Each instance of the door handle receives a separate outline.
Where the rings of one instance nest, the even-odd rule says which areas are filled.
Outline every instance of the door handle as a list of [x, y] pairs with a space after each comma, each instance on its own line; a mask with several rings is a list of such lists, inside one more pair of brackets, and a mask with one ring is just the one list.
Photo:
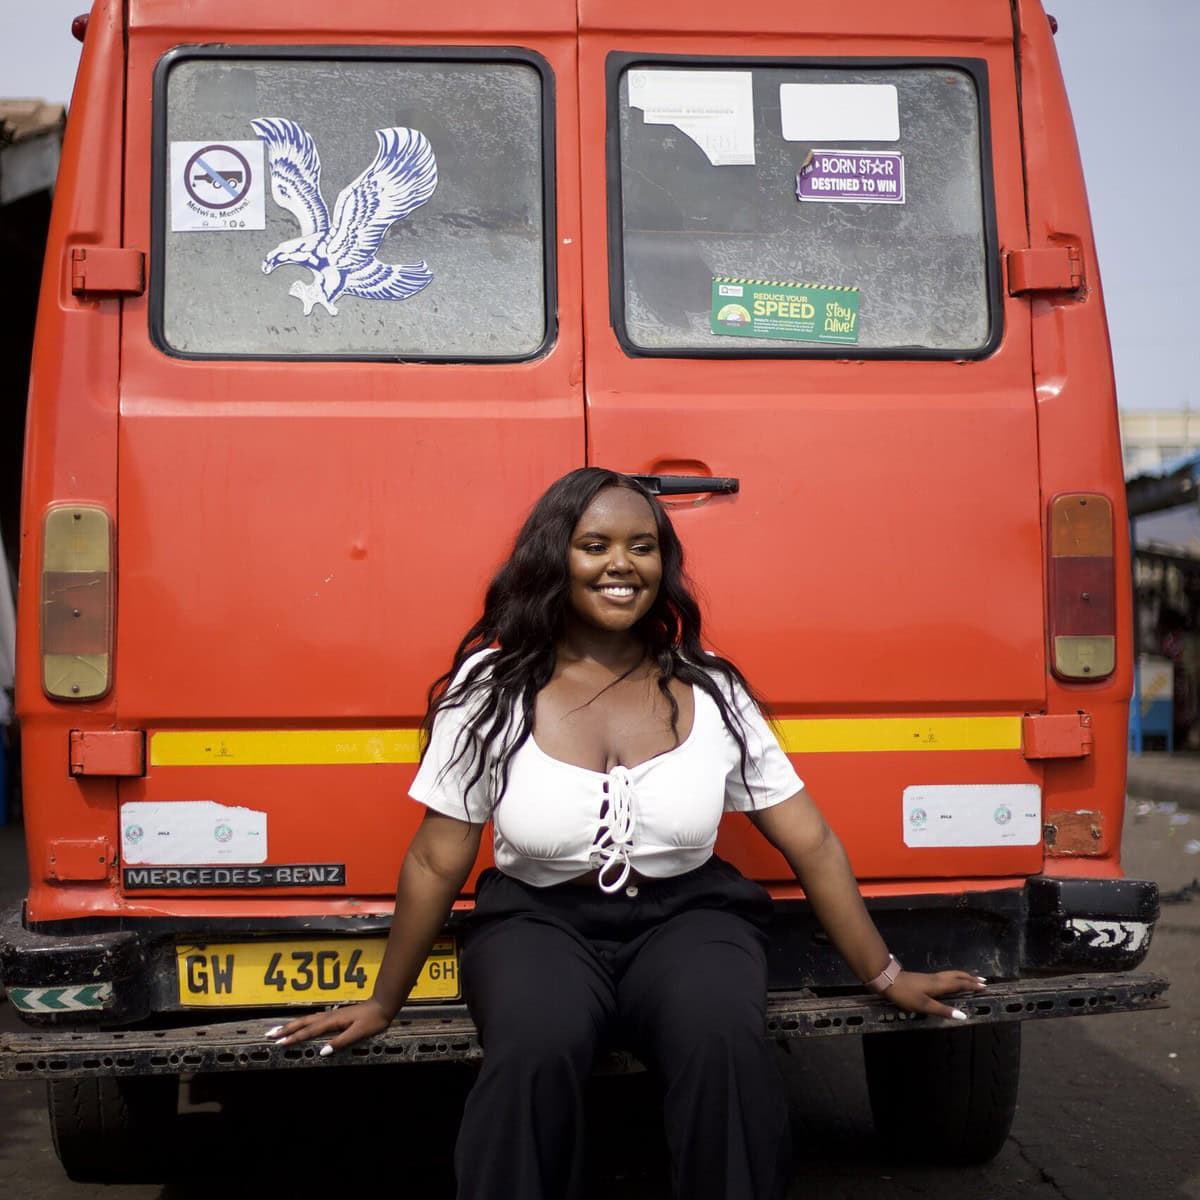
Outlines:
[[724, 477], [681, 475], [646, 475], [636, 474], [631, 476], [653, 494], [665, 496], [703, 493], [734, 494], [740, 491], [740, 480], [735, 477]]

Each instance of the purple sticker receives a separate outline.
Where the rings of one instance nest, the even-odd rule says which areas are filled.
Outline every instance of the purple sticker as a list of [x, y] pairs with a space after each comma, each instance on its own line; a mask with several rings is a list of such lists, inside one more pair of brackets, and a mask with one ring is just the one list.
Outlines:
[[796, 176], [796, 194], [799, 201], [905, 204], [905, 186], [903, 154], [895, 152], [871, 152], [815, 149], [811, 151]]

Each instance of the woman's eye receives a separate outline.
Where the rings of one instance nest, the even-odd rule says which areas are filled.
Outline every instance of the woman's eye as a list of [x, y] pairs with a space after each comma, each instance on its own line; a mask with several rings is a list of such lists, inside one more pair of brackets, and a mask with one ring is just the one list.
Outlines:
[[591, 554], [604, 553], [608, 547], [601, 543], [590, 543], [583, 547], [584, 551]]
[[652, 554], [656, 552], [657, 548], [655, 545], [649, 544], [640, 544], [630, 548], [634, 552], [640, 554]]

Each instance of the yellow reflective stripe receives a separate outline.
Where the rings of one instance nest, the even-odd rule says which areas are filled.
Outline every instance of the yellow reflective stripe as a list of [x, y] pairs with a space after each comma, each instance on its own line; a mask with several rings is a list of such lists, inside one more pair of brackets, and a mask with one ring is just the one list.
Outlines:
[[1021, 750], [1022, 741], [1022, 719], [1018, 716], [990, 717], [884, 718], [846, 718], [783, 720], [774, 723], [786, 752], [798, 754], [932, 751]]
[[[418, 763], [419, 759], [419, 731], [415, 729], [373, 729], [361, 730], [159, 731], [150, 738], [150, 762], [151, 766], [372, 764]], [[1023, 720], [1018, 716], [992, 717], [878, 718], [821, 718], [779, 721], [774, 724], [786, 752], [796, 754], [940, 751], [1021, 750]]]
[[308, 730], [206, 731], [162, 731], [152, 734], [150, 741], [150, 765], [155, 766], [217, 766], [417, 763], [420, 759], [419, 731], [415, 729]]

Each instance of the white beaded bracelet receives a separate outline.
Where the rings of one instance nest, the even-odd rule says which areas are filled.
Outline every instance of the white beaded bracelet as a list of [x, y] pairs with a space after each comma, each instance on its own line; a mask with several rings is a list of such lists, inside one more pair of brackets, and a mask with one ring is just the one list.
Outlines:
[[865, 987], [877, 993], [884, 993], [895, 981], [902, 969], [901, 965], [895, 957], [889, 954], [889, 960], [886, 966], [877, 976], [864, 982]]

